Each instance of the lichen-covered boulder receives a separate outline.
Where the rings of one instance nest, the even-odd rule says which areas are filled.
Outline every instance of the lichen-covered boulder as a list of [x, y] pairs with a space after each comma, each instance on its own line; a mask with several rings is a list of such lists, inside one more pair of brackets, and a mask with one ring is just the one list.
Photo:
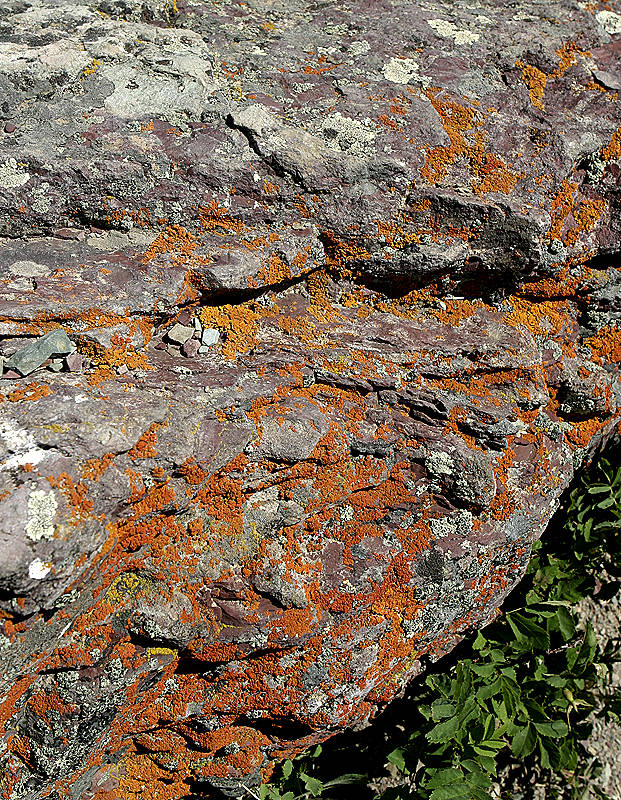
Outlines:
[[4, 366], [0, 394], [0, 797], [33, 800], [179, 800], [194, 794], [239, 796], [269, 777], [274, 761], [370, 718], [431, 660], [449, 651], [464, 633], [489, 621], [524, 571], [533, 541], [540, 536], [576, 469], [619, 428], [621, 393], [620, 16], [606, 3], [483, 0], [475, 6], [396, 0], [362, 2], [158, 0], [7, 0], [0, 10], [0, 348]]

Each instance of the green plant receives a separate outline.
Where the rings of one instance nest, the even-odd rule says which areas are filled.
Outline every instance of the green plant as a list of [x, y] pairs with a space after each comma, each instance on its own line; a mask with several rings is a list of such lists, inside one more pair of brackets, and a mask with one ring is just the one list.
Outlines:
[[[344, 774], [325, 782], [319, 778], [306, 774], [303, 765], [298, 763], [298, 769], [296, 769], [293, 761], [287, 759], [281, 766], [281, 785], [262, 785], [257, 796], [261, 800], [299, 800], [303, 798], [309, 798], [322, 797], [326, 791], [337, 786], [347, 786], [361, 783], [367, 777], [362, 774]], [[322, 746], [318, 745], [309, 753], [302, 757], [302, 763], [305, 759], [312, 760], [318, 758], [322, 752]]]
[[[498, 772], [511, 776], [513, 784], [525, 786], [531, 778], [546, 785], [546, 798], [568, 798], [607, 797], [592, 782], [599, 766], [582, 745], [590, 731], [593, 712], [621, 715], [621, 700], [605, 693], [606, 680], [614, 660], [620, 660], [617, 642], [601, 646], [590, 624], [579, 630], [573, 605], [588, 596], [610, 597], [618, 590], [621, 573], [621, 467], [618, 450], [596, 461], [566, 497], [543, 542], [537, 542], [524, 580], [508, 599], [502, 617], [464, 644], [447, 660], [412, 687], [407, 704], [407, 730], [401, 729], [397, 746], [386, 746], [385, 757], [393, 766], [392, 786], [355, 795], [393, 800], [486, 800]], [[351, 796], [338, 793], [338, 786], [355, 782], [364, 787], [369, 777], [357, 774], [326, 778], [331, 768], [323, 762], [321, 747], [281, 766], [277, 782], [261, 787], [260, 800], [297, 800], [316, 797]]]

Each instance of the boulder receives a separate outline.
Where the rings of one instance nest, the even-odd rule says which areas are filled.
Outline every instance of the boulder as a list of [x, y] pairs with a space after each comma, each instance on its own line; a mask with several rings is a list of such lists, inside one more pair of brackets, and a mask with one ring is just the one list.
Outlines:
[[[179, 800], [199, 793], [241, 797], [269, 778], [276, 760], [292, 756], [339, 731], [366, 724], [427, 662], [447, 654], [466, 633], [486, 625], [520, 577], [576, 469], [620, 429], [621, 315], [620, 122], [621, 16], [600, 3], [483, 0], [477, 6], [387, 1], [343, 4], [288, 0], [8, 0], [0, 8], [0, 354], [8, 368], [0, 380], [0, 795], [6, 800]], [[67, 370], [28, 373], [14, 353], [36, 354], [41, 366], [48, 357], [66, 356]], [[193, 358], [170, 345], [203, 341]], [[66, 336], [41, 362], [41, 342]]]

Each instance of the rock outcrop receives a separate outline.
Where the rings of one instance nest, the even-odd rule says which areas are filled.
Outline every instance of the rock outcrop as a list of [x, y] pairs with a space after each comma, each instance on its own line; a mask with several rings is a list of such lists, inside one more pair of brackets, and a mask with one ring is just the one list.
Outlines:
[[107, 800], [239, 795], [268, 778], [274, 761], [367, 720], [421, 670], [423, 660], [447, 653], [465, 632], [487, 622], [516, 582], [576, 468], [619, 427], [621, 392], [620, 156], [621, 17], [608, 2], [486, 0], [472, 5], [379, 0], [362, 3], [172, 0], [5, 0], [0, 11], [0, 350], [6, 362], [0, 385], [0, 797]]

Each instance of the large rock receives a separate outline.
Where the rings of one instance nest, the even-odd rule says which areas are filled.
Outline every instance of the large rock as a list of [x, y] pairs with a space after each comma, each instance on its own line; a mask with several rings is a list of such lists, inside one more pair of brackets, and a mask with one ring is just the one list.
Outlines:
[[461, 4], [398, 2], [210, 2], [186, 0], [6, 0], [0, 11], [0, 259], [0, 348], [3, 356], [44, 351], [37, 338], [62, 327], [79, 354], [61, 370], [70, 344], [25, 379], [10, 369], [0, 383], [0, 602], [1, 626], [0, 789], [2, 798], [177, 799], [214, 788], [236, 795], [268, 778], [273, 762], [348, 726], [364, 723], [421, 669], [421, 659], [446, 654], [466, 631], [486, 623], [517, 580], [575, 470], [619, 425], [621, 339], [619, 183], [621, 17], [606, 4], [571, 1]]

